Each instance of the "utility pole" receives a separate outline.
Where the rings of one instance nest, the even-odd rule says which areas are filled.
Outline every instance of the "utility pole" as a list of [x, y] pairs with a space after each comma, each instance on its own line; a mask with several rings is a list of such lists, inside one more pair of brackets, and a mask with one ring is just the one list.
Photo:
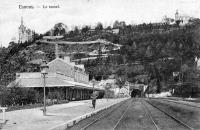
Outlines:
[[[181, 79], [182, 85], [183, 83], [183, 73], [181, 69]], [[182, 60], [182, 56], [181, 58], [181, 68], [182, 68], [183, 61]]]
[[147, 83], [148, 95], [148, 99], [149, 97], [149, 87], [148, 76], [147, 79]]

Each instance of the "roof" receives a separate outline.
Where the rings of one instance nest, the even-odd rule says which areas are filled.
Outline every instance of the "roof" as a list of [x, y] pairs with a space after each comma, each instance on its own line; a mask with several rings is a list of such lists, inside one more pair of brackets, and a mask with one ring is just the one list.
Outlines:
[[[75, 66], [75, 62], [71, 62], [69, 58], [68, 60], [70, 61], [63, 60], [65, 59], [57, 58], [48, 63], [48, 66], [52, 64], [59, 64], [59, 69], [61, 69], [61, 70], [67, 66], [70, 67], [68, 66], [73, 67], [74, 67], [74, 66], [84, 70], [84, 68], [82, 64], [76, 65]], [[63, 70], [64, 71], [59, 71], [61, 72], [65, 71]]]
[[[17, 84], [18, 86], [19, 87], [42, 87], [44, 86], [44, 82], [43, 78], [18, 78], [20, 79], [16, 79], [15, 81], [8, 85], [8, 87], [15, 87], [13, 86]], [[46, 87], [70, 87], [74, 86], [74, 85], [68, 82], [58, 78], [59, 77], [47, 77], [46, 80]]]
[[43, 60], [41, 59], [37, 59], [30, 61], [27, 63], [32, 64], [36, 64], [41, 65]]
[[74, 72], [73, 71], [74, 67], [67, 63], [63, 60], [59, 58], [56, 58], [56, 59], [48, 63], [49, 69], [48, 68], [48, 73], [50, 73], [54, 72], [52, 73], [59, 72], [67, 76], [73, 77], [74, 76]]
[[[34, 88], [43, 87], [44, 85], [44, 80], [41, 76], [41, 73], [37, 72], [29, 73], [24, 72], [26, 73], [17, 73], [17, 79], [9, 84], [7, 87], [19, 87]], [[75, 82], [71, 79], [72, 80], [65, 78], [64, 78], [57, 73], [48, 73], [46, 80], [46, 87], [72, 87], [86, 89], [93, 89], [93, 85], [92, 87], [91, 85], [77, 82]], [[102, 90], [104, 89], [95, 88], [95, 90]]]
[[60, 39], [64, 37], [65, 36], [43, 36], [43, 39], [50, 39], [51, 40], [56, 39]]
[[[93, 89], [93, 86], [86, 84], [72, 81], [67, 81], [70, 83], [76, 86], [77, 87], [88, 89]], [[95, 90], [104, 90], [99, 88], [98, 88], [94, 87]]]

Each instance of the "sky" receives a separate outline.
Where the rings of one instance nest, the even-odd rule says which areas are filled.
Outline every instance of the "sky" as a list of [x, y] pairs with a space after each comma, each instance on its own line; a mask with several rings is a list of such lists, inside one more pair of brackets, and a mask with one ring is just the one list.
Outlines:
[[[20, 24], [21, 16], [23, 16], [25, 26], [39, 33], [43, 33], [51, 29], [56, 23], [61, 22], [67, 25], [69, 28], [73, 26], [90, 25], [94, 25], [98, 22], [101, 22], [105, 25], [111, 25], [115, 20], [124, 21], [128, 24], [135, 24], [155, 22], [160, 22], [165, 15], [173, 18], [177, 9], [181, 15], [186, 15], [194, 17], [200, 18], [200, 0], [0, 0], [0, 42], [3, 46], [7, 46], [13, 37], [18, 38], [18, 28]], [[22, 6], [32, 6], [33, 9], [28, 8], [24, 9], [19, 8], [20, 4]], [[43, 6], [57, 6], [58, 4], [59, 8], [43, 8]]]

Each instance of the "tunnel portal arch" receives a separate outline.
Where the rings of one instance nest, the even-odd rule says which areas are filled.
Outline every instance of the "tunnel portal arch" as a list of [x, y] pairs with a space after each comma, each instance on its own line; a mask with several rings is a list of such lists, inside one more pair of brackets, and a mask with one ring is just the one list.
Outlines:
[[130, 89], [129, 87], [130, 91], [130, 96], [133, 97], [143, 97], [144, 93], [144, 86], [146, 85], [142, 84], [134, 84], [130, 85]]
[[142, 90], [138, 89], [132, 89], [131, 94], [132, 99], [134, 97], [141, 97], [142, 95]]

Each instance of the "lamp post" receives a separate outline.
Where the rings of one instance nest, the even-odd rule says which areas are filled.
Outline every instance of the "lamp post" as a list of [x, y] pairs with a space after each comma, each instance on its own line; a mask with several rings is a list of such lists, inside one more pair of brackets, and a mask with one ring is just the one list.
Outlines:
[[94, 76], [92, 80], [93, 86], [93, 95], [94, 93], [94, 87], [95, 81]]
[[47, 71], [49, 67], [44, 59], [43, 62], [41, 66], [41, 73], [43, 76], [43, 83], [44, 87], [43, 85], [44, 89], [43, 87], [44, 95], [44, 106], [43, 115], [46, 116], [46, 93], [45, 95], [46, 91], [45, 93], [46, 83], [46, 76], [48, 72]]
[[149, 78], [147, 75], [147, 83], [148, 95], [148, 99], [149, 97], [149, 80], [148, 82]]

